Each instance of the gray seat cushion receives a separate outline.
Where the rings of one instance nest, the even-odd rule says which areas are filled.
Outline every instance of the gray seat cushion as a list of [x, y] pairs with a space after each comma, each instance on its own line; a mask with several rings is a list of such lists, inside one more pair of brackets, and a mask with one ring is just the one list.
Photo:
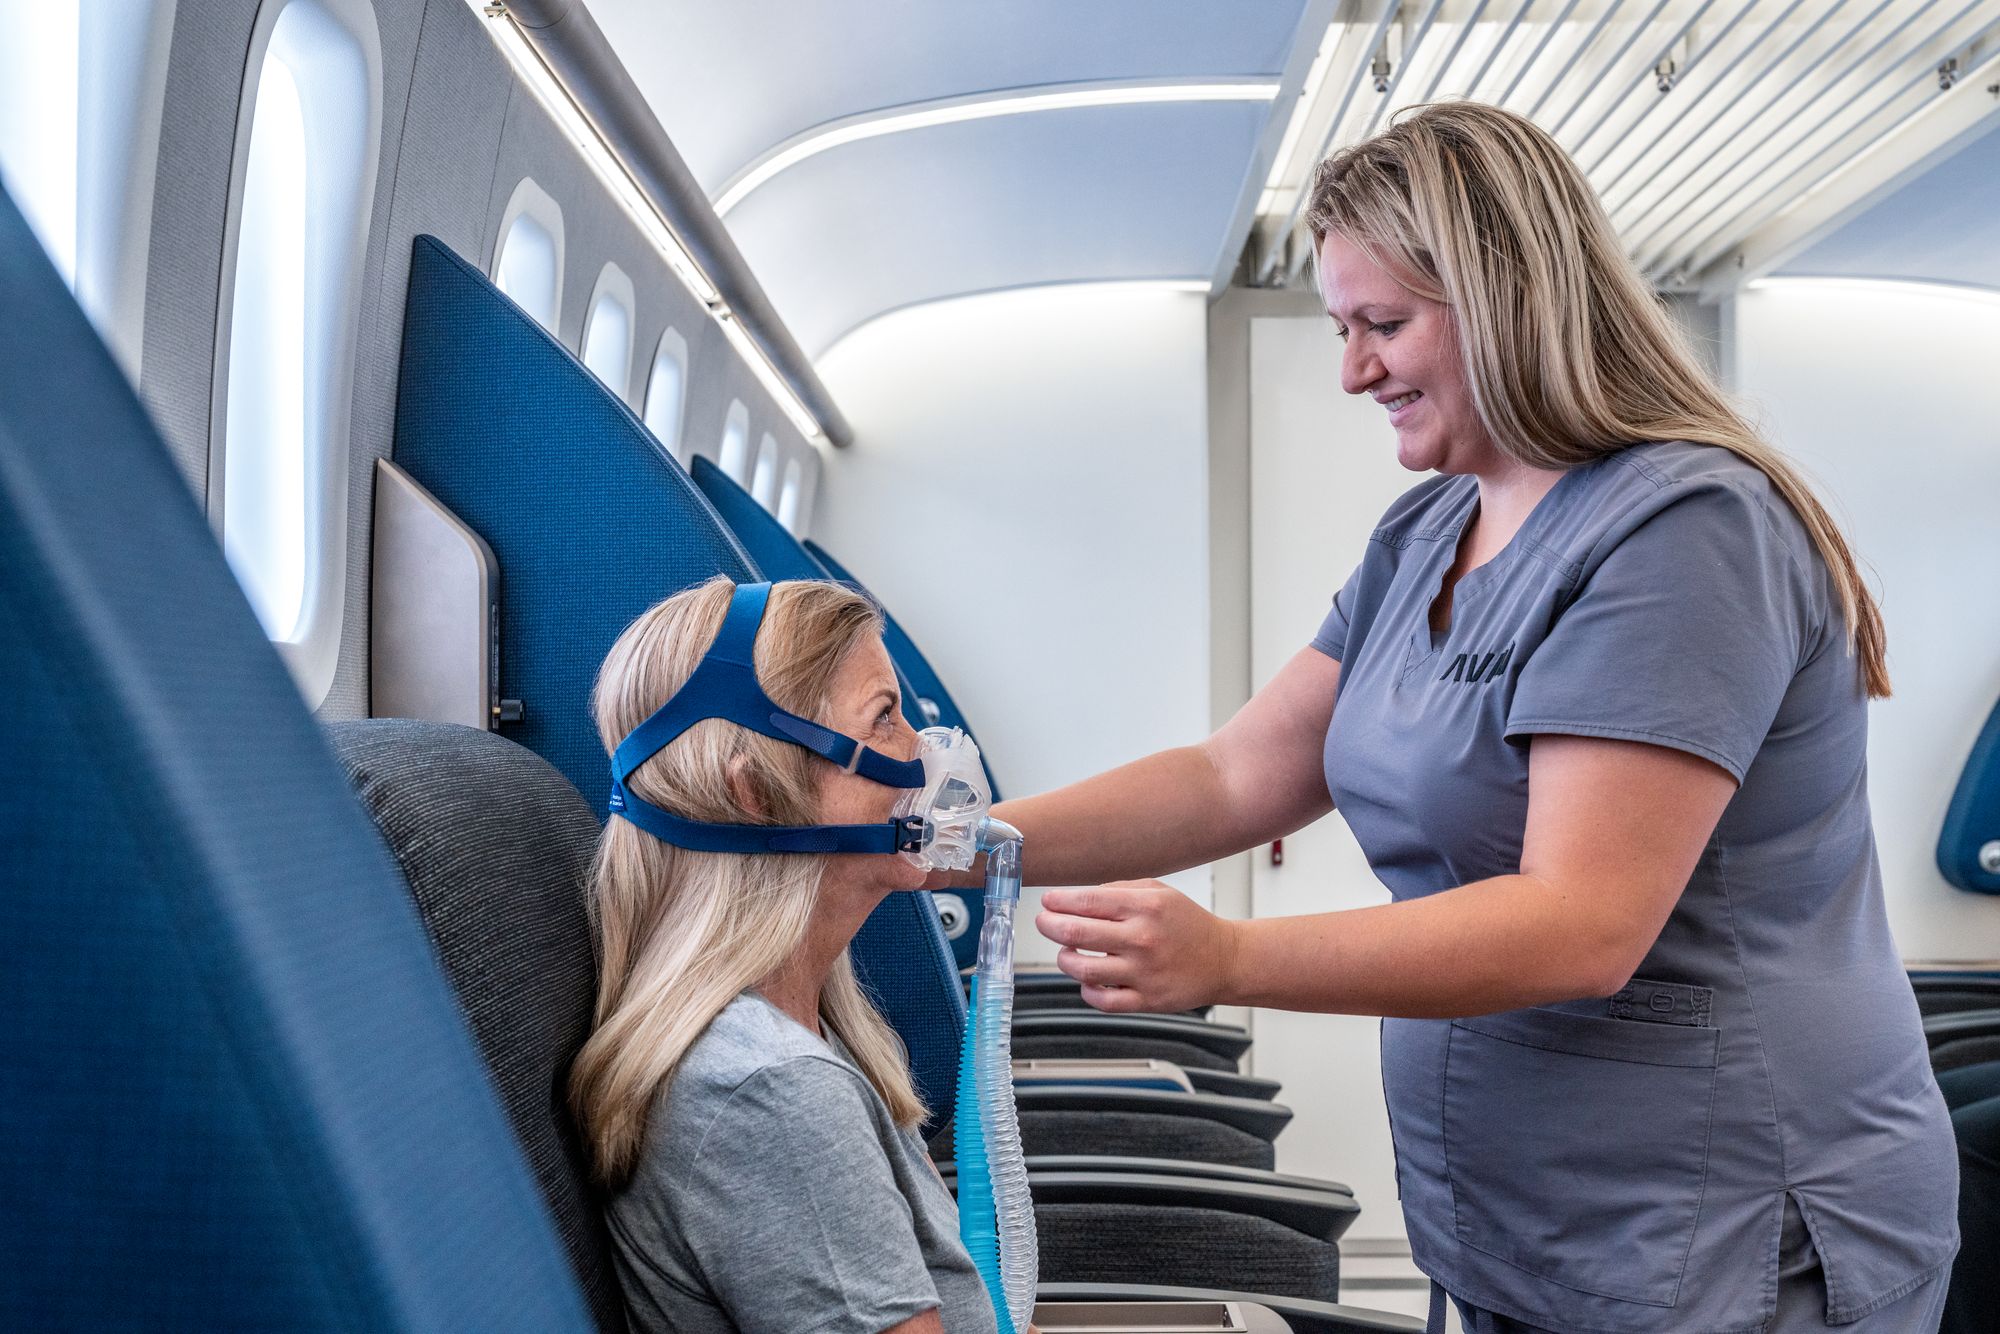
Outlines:
[[595, 998], [595, 961], [584, 899], [599, 826], [575, 789], [539, 756], [494, 734], [458, 726], [393, 718], [329, 724], [331, 744], [403, 873], [601, 1329], [623, 1329], [623, 1307], [584, 1146], [567, 1109], [566, 1086], [570, 1065], [589, 1032]]

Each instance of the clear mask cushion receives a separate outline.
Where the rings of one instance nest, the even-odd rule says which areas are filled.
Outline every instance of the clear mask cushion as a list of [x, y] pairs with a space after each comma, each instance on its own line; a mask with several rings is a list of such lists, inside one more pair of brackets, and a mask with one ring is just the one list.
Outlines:
[[970, 869], [977, 855], [981, 833], [992, 799], [977, 745], [961, 728], [934, 727], [921, 730], [916, 761], [924, 767], [924, 786], [907, 790], [893, 812], [898, 819], [921, 819], [928, 823], [932, 836], [923, 848], [901, 854], [914, 865], [929, 871]]

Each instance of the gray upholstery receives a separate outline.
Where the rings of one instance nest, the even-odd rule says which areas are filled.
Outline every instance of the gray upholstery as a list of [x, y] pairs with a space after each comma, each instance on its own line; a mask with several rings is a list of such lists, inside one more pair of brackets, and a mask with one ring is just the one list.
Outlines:
[[357, 793], [398, 863], [470, 1025], [600, 1328], [623, 1329], [623, 1307], [583, 1146], [566, 1108], [566, 1080], [572, 1060], [589, 1032], [595, 993], [595, 968], [584, 897], [599, 826], [580, 796], [551, 766], [528, 750], [491, 733], [446, 724], [382, 719], [331, 724], [326, 729]]
[[1205, 1208], [1092, 1204], [1041, 1204], [1036, 1210], [1041, 1280], [1050, 1283], [1150, 1283], [1158, 1281], [1162, 1254], [1175, 1257], [1174, 1281], [1182, 1286], [1227, 1289], [1243, 1287], [1245, 1275], [1254, 1275], [1257, 1292], [1331, 1302], [1338, 1300], [1339, 1252], [1337, 1244], [1314, 1239], [1282, 1223]]
[[[1066, 1155], [1165, 1158], [1208, 1164], [1273, 1170], [1276, 1161], [1272, 1142], [1230, 1125], [1204, 1118], [1143, 1113], [1023, 1109], [1019, 1116], [1024, 1153], [1033, 1156]], [[931, 1157], [941, 1162], [955, 1161], [955, 1139], [949, 1124], [930, 1144]]]

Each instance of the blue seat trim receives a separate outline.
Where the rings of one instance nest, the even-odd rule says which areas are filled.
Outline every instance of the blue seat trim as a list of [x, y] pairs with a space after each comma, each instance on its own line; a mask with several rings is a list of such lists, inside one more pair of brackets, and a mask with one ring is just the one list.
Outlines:
[[132, 392], [12, 204], [0, 193], [0, 623], [0, 749], [10, 768], [0, 794], [0, 1064], [1, 1328], [590, 1328], [582, 1303], [535, 1186], [398, 874], [226, 566], [209, 527]]
[[1960, 889], [1987, 894], [2000, 894], [2000, 874], [1981, 867], [1978, 853], [1983, 845], [2000, 839], [2000, 704], [1996, 704], [1974, 745], [1945, 816], [1935, 857], [1940, 871], [1948, 881]]

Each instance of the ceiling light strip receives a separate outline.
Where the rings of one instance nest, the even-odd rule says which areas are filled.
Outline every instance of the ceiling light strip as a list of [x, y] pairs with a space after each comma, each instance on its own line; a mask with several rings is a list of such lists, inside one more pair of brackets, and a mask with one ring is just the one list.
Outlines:
[[693, 295], [703, 305], [766, 392], [809, 441], [820, 442], [827, 438], [822, 424], [775, 365], [764, 347], [745, 329], [664, 217], [659, 213], [510, 16], [504, 11], [488, 17], [489, 30], [520, 80], [576, 148], [599, 181]]
[[[1588, 130], [1584, 130], [1584, 135], [1570, 146], [1570, 155], [1581, 164], [1585, 149], [1611, 119], [1620, 109], [1632, 105], [1632, 95], [1646, 85], [1646, 81], [1680, 42], [1680, 38], [1687, 36], [1715, 4], [1717, 0], [1702, 0], [1702, 6], [1674, 31], [1674, 35], [1660, 43], [1660, 47], [1638, 71], [1638, 78], [1632, 79], [1632, 85], [1620, 94], [1614, 94]], [[1755, 5], [1757, 0], [1749, 0]], [[1641, 117], [1647, 112], [1640, 112]]]
[[725, 216], [749, 195], [784, 171], [832, 149], [872, 139], [934, 127], [1026, 114], [1090, 108], [1210, 102], [1269, 102], [1277, 96], [1279, 83], [1269, 79], [1189, 81], [1141, 80], [1050, 85], [932, 101], [865, 113], [815, 126], [783, 142], [750, 163], [727, 182], [714, 203], [717, 213]]
[[[1570, 105], [1570, 109], [1562, 113], [1562, 119], [1547, 128], [1551, 138], [1562, 138], [1562, 128], [1571, 122], [1569, 118], [1584, 108], [1584, 102], [1588, 102], [1591, 94], [1603, 86], [1616, 68], [1642, 37], [1650, 32], [1671, 0], [1653, 0], [1652, 13], [1638, 21], [1624, 42], [1598, 70], [1598, 76], [1587, 82]], [[1616, 99], [1611, 105], [1616, 106]]]
[[[1776, 136], [1745, 135], [1746, 147], [1716, 172], [1708, 182], [1687, 195], [1679, 209], [1666, 214], [1643, 234], [1631, 229], [1624, 234], [1632, 238], [1628, 247], [1644, 268], [1664, 257], [1649, 249], [1658, 237], [1684, 218], [1706, 216], [1700, 201], [1720, 188], [1746, 162], [1779, 142]], [[1798, 125], [1805, 114], [1840, 87], [1846, 80], [1943, 0], [1923, 0], [1922, 4], [1852, 60], [1835, 76], [1786, 117], [1786, 125]], [[1949, 27], [1977, 7], [1978, 0], [1974, 0], [1943, 26]], [[1684, 182], [1714, 163], [1700, 162], [1681, 178]], [[1666, 244], [1669, 249], [1687, 237], [1686, 229]], [[1818, 69], [1816, 65], [1801, 73], [1801, 79]], [[1829, 50], [1824, 59], [1830, 59], [1836, 47]]]
[[[1480, 0], [1476, 7], [1463, 23], [1450, 49], [1432, 73], [1423, 90], [1414, 100], [1418, 103], [1428, 103], [1433, 99], [1442, 81], [1457, 58], [1492, 0]], [[1569, 0], [1572, 8], [1580, 0]]]
[[[1685, 103], [1676, 107], [1674, 115], [1641, 150], [1631, 156], [1612, 178], [1597, 187], [1600, 198], [1606, 199], [1632, 172], [1635, 167], [1671, 136], [1683, 129], [1687, 120], [1711, 93], [1724, 86], [1735, 71], [1779, 32], [1783, 24], [1803, 7], [1807, 0], [1791, 0], [1790, 4], [1737, 52], [1714, 78], [1706, 81]], [[1767, 76], [1776, 65], [1797, 49], [1798, 44], [1817, 31], [1848, 0], [1834, 0], [1833, 7], [1821, 12], [1785, 50], [1765, 63], [1764, 68], [1743, 83], [1745, 90]], [[1693, 143], [1716, 122], [1712, 117], [1700, 130], [1686, 135], [1681, 143], [1683, 148]], [[1655, 105], [1664, 104], [1669, 98], [1663, 94]], [[1608, 151], [1599, 162], [1607, 161], [1612, 153]]]
[[[1751, 232], [1839, 174], [1838, 167], [1807, 188], [1789, 196], [1777, 193], [1811, 171], [1829, 154], [1926, 81], [1935, 79], [1934, 67], [1922, 62], [1909, 78], [1831, 138], [1801, 166], [1778, 178], [1776, 184], [1762, 189], [1738, 191], [1747, 201], [1729, 216], [1700, 233], [1705, 218], [1700, 217], [1668, 246], [1655, 266], [1667, 271], [1684, 268], [1691, 273], [1698, 272]], [[1848, 107], [1841, 107], [1807, 129], [1782, 151], [1767, 170], [1775, 172], [1780, 164], [1837, 121]], [[1944, 26], [1891, 64], [1891, 71], [1917, 59], [1924, 49], [1943, 39], [1944, 33], [1982, 5], [1970, 2]], [[2000, 26], [1996, 20], [1965, 41], [1945, 43], [1950, 49], [1974, 44]], [[1991, 62], [2000, 49], [1981, 60], [1979, 69]], [[1685, 246], [1681, 243], [1699, 231], [1700, 239]], [[1760, 206], [1775, 198], [1777, 202], [1757, 213]], [[1677, 263], [1668, 262], [1677, 251], [1682, 259]], [[1894, 133], [1893, 129], [1876, 137], [1884, 140]], [[1909, 115], [1919, 114], [1925, 108], [1917, 107]], [[1742, 222], [1755, 213], [1754, 221]]]
[[[1899, 0], [1880, 0], [1874, 9], [1854, 21], [1846, 31], [1813, 58], [1801, 63], [1788, 81], [1745, 115], [1733, 134], [1752, 141], [1753, 149], [1756, 136], [1751, 133], [1767, 113], [1845, 47]], [[1684, 152], [1680, 155], [1694, 160], [1676, 180], [1654, 190], [1653, 202], [1636, 212], [1629, 214], [1620, 231], [1634, 237], [1646, 220], [1669, 200], [1679, 198], [1682, 187], [1715, 160]], [[1736, 110], [1761, 84], [1761, 74], [1758, 81], [1746, 82], [1736, 95], [1713, 116], [1700, 133], [1705, 133]], [[1643, 185], [1618, 204], [1607, 203], [1607, 210], [1615, 216], [1629, 209], [1644, 191]], [[1839, 0], [1815, 27], [1815, 31], [1850, 1]], [[1926, 0], [1926, 8], [1937, 0]], [[1772, 69], [1785, 58], [1781, 56]], [[1691, 137], [1690, 144], [1700, 135]]]
[[[1528, 74], [1539, 62], [1553, 40], [1575, 10], [1580, 0], [1570, 0], [1553, 21], [1547, 24], [1545, 31], [1504, 91], [1494, 101], [1496, 105], [1506, 106]], [[1607, 11], [1615, 9], [1616, 4], [1607, 5]]]
[[[1756, 214], [1753, 220], [1737, 228], [1732, 236], [1726, 232], [1729, 222], [1711, 232], [1707, 241], [1695, 250], [1686, 268], [1696, 274], [1727, 253], [1729, 249], [1803, 199], [1825, 188], [1852, 165], [1851, 159], [1824, 172], [1807, 187]], [[1810, 173], [1824, 158], [1885, 111], [1890, 111], [1910, 90], [1936, 77], [1933, 69], [1928, 67], [1919, 70], [1897, 92], [1884, 99], [1856, 124], [1781, 182], [1781, 188]], [[1913, 119], [1936, 105], [1934, 98], [1902, 115], [1890, 129], [1874, 137], [1877, 143], [1887, 141]], [[1995, 48], [1959, 77], [1966, 82], [1977, 77], [2000, 56], [2000, 47]], [[1996, 21], [1967, 43], [1956, 45], [1971, 45], [2000, 30], [2000, 21]], [[1750, 210], [1740, 210], [1731, 221], [1744, 216]]]
[[[1734, 13], [1719, 32], [1701, 44], [1688, 57], [1688, 63], [1674, 71], [1674, 88], [1681, 88], [1708, 57], [1729, 40], [1736, 27], [1756, 12], [1757, 0], [1751, 0]], [[1614, 138], [1585, 170], [1594, 174], [1607, 163], [1623, 144], [1630, 141], [1639, 128], [1654, 116], [1659, 109], [1674, 103], [1674, 113], [1677, 117], [1683, 107], [1670, 96], [1663, 92], [1642, 106], [1639, 113], [1618, 130], [1618, 138]], [[1649, 75], [1672, 50], [1672, 42], [1668, 42], [1668, 50], [1645, 71]], [[1579, 153], [1590, 140], [1590, 136], [1584, 136], [1584, 144], [1577, 144]], [[1799, 0], [1792, 0], [1792, 8], [1798, 8]], [[1672, 128], [1672, 115], [1668, 120], [1668, 128]], [[1714, 80], [1710, 80], [1710, 89], [1714, 84]], [[1756, 38], [1752, 38], [1752, 44], [1756, 44]]]
[[1623, 0], [1606, 5], [1588, 36], [1577, 46], [1553, 79], [1549, 80], [1527, 113], [1530, 119], [1537, 118], [1546, 100], [1562, 86], [1573, 70], [1600, 39], [1613, 17], [1623, 10]]
[[[1363, 80], [1368, 78], [1371, 53], [1380, 49], [1388, 27], [1400, 8], [1396, 0], [1387, 0], [1366, 44], [1361, 48], [1341, 101], [1314, 156], [1316, 161], [1327, 156], [1337, 139], [1339, 128], [1345, 119]], [[1290, 234], [1297, 226], [1307, 204], [1307, 187], [1302, 183], [1287, 211], [1284, 227], [1276, 234], [1281, 237]], [[1260, 281], [1267, 281], [1283, 261], [1284, 249], [1283, 245], [1272, 245], [1266, 250], [1258, 276]], [[1294, 274], [1299, 270], [1296, 262], [1289, 271]]]
[[1535, 0], [1525, 0], [1503, 30], [1470, 82], [1466, 84], [1463, 95], [1469, 98], [1477, 98], [1479, 89], [1503, 55], [1516, 32], [1534, 5]]

